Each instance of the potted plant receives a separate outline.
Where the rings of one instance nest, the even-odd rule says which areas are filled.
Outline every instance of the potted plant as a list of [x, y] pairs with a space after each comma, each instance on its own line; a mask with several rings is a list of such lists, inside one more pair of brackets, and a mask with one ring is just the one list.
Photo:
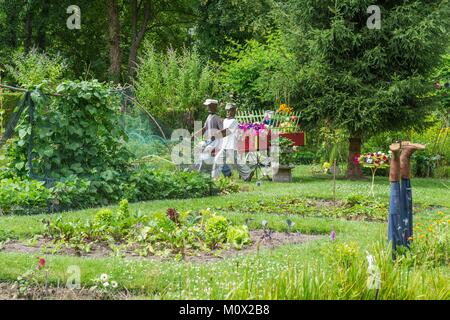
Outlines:
[[[278, 159], [278, 161], [272, 161], [272, 180], [275, 182], [292, 182], [292, 170], [295, 166], [294, 163], [295, 159], [295, 155], [297, 152], [297, 146], [294, 145], [293, 141], [287, 138], [281, 137], [279, 139], [278, 153], [277, 151], [274, 155], [275, 155], [274, 159]], [[278, 157], [275, 156], [278, 155]]]

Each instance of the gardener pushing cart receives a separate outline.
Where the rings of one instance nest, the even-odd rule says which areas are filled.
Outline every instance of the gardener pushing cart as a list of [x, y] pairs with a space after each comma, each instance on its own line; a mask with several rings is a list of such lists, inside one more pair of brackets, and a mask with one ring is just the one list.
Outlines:
[[[203, 105], [208, 108], [208, 116], [206, 120], [203, 128], [197, 132], [196, 131], [192, 137], [193, 140], [197, 136], [206, 135], [206, 139], [203, 143], [201, 151], [200, 162], [198, 165], [198, 170], [201, 171], [204, 163], [211, 164], [213, 161], [215, 156], [220, 148], [221, 139], [216, 139], [216, 133], [223, 130], [223, 120], [217, 113], [218, 101], [214, 99], [206, 99]], [[228, 166], [224, 166], [222, 169], [224, 176], [231, 176], [231, 171]]]
[[223, 120], [223, 129], [219, 131], [218, 135], [222, 141], [220, 150], [215, 157], [212, 172], [212, 178], [215, 179], [219, 176], [224, 167], [228, 165], [236, 168], [244, 181], [251, 181], [254, 171], [245, 163], [245, 159], [238, 153], [237, 143], [238, 123], [235, 118], [236, 110], [236, 105], [232, 103], [227, 103], [225, 108], [228, 116]]

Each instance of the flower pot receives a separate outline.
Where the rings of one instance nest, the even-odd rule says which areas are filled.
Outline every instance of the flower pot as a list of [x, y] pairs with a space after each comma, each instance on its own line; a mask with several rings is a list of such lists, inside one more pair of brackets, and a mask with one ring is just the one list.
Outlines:
[[292, 170], [295, 166], [279, 165], [281, 166], [273, 166], [272, 169], [272, 181], [277, 182], [292, 182]]

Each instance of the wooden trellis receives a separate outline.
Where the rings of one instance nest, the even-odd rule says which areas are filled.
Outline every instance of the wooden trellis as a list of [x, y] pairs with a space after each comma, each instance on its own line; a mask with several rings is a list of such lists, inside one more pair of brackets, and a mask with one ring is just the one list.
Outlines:
[[[236, 114], [236, 118], [238, 122], [243, 123], [253, 123], [257, 122], [261, 123], [264, 119], [265, 111], [259, 110], [238, 110]], [[299, 125], [300, 117], [300, 111], [293, 112], [288, 115], [286, 113], [282, 113], [275, 111], [272, 116], [272, 126], [275, 128], [279, 127], [282, 122], [285, 122], [285, 118], [295, 116], [296, 120], [292, 123], [297, 127]]]
[[[288, 139], [292, 140], [295, 146], [305, 146], [305, 136], [304, 132], [300, 130], [299, 126], [300, 116], [300, 112], [293, 112], [288, 114], [276, 111], [272, 113], [271, 122], [271, 131], [282, 131], [279, 129], [287, 129], [285, 128], [280, 128], [280, 124], [286, 121], [286, 117], [290, 118], [289, 122], [292, 123], [292, 127], [296, 132], [279, 132], [280, 137], [284, 137]], [[241, 123], [256, 123], [254, 122], [262, 123], [264, 119], [265, 111], [259, 110], [238, 110], [236, 117], [237, 121]], [[254, 146], [251, 145], [250, 141], [247, 141], [244, 145], [243, 151], [247, 152], [253, 150]], [[297, 117], [293, 121], [292, 117]], [[259, 143], [256, 143], [255, 146], [259, 145]], [[248, 136], [246, 139], [248, 140]], [[299, 130], [297, 131], [295, 129]]]

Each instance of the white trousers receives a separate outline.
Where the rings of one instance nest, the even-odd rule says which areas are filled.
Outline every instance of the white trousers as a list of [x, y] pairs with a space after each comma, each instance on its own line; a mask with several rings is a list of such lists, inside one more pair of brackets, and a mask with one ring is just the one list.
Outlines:
[[245, 159], [236, 150], [230, 149], [221, 149], [215, 157], [213, 166], [212, 171], [212, 178], [214, 179], [218, 178], [222, 170], [223, 165], [226, 164], [232, 168], [236, 168], [240, 174], [241, 178], [245, 180], [248, 179], [251, 173], [251, 168], [245, 163]]

